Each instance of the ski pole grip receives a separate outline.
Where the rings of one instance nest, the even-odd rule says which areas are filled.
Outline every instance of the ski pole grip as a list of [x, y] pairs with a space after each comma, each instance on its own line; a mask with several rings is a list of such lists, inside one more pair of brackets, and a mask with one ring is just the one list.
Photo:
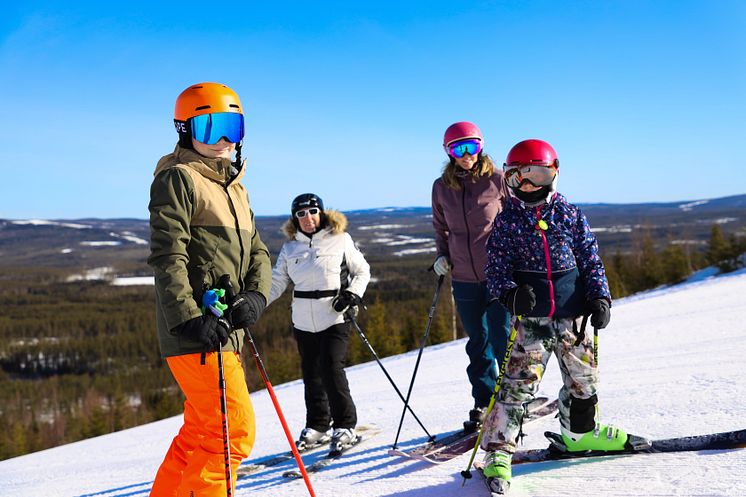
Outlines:
[[219, 278], [218, 283], [218, 287], [224, 289], [226, 293], [226, 299], [229, 304], [234, 298], [235, 298], [236, 294], [235, 290], [230, 280], [230, 274], [224, 274]]

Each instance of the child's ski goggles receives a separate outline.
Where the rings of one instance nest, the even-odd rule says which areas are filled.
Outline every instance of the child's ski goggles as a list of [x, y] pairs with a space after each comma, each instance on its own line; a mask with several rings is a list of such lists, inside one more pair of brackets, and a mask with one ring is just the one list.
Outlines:
[[213, 145], [217, 143], [224, 137], [231, 143], [236, 143], [240, 142], [244, 135], [244, 117], [242, 114], [233, 112], [222, 112], [194, 116], [190, 119], [192, 136], [196, 140], [204, 144]]
[[320, 213], [320, 209], [316, 207], [312, 207], [307, 209], [297, 211], [294, 215], [298, 218], [302, 218], [306, 216], [307, 214], [311, 215], [315, 215]]
[[551, 184], [555, 177], [558, 169], [556, 165], [552, 164], [530, 164], [526, 165], [504, 165], [504, 174], [507, 185], [514, 188], [519, 187], [525, 180], [531, 183], [535, 186], [546, 186]]
[[447, 151], [450, 156], [457, 158], [462, 158], [466, 154], [474, 156], [480, 152], [482, 148], [481, 140], [475, 139], [470, 139], [466, 140], [458, 141], [452, 143], [447, 146]]

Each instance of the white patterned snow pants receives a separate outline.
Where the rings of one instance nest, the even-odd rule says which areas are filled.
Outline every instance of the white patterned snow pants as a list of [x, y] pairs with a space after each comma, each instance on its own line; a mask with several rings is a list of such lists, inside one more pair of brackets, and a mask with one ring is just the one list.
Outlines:
[[593, 329], [589, 326], [579, 344], [575, 344], [578, 334], [576, 330], [580, 328], [582, 318], [576, 319], [524, 318], [516, 324], [516, 338], [494, 407], [485, 421], [481, 447], [485, 450], [501, 450], [514, 453], [524, 413], [523, 404], [532, 400], [537, 391], [552, 352], [558, 357], [563, 383], [559, 393], [559, 413], [562, 426], [573, 431], [583, 432], [592, 430], [595, 423], [597, 378], [597, 371], [593, 352]]

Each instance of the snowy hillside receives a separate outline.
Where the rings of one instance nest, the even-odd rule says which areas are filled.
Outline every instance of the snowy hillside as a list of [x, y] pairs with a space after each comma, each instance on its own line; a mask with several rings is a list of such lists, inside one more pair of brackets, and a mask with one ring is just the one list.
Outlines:
[[[694, 282], [614, 303], [612, 324], [600, 334], [601, 389], [599, 393], [602, 418], [643, 436], [659, 438], [746, 428], [746, 377], [742, 371], [746, 348], [746, 272]], [[592, 460], [516, 466], [511, 496], [575, 496], [579, 495], [622, 496], [746, 496], [746, 450], [626, 456]], [[5, 495], [113, 497], [145, 496], [158, 466], [181, 421], [178, 417], [152, 424], [0, 462], [0, 495]], [[375, 362], [349, 368], [350, 387], [357, 403], [360, 423], [376, 423], [384, 431], [325, 471], [312, 477], [317, 496], [475, 497], [488, 495], [478, 477], [461, 486], [460, 471], [466, 466], [467, 456], [438, 467], [388, 456], [401, 412], [401, 403]], [[471, 405], [465, 370], [464, 341], [460, 341], [425, 349], [413, 395], [412, 407], [431, 433], [436, 434], [457, 429]], [[288, 447], [266, 390], [252, 394], [257, 417], [258, 436], [252, 459], [286, 451]], [[239, 481], [237, 496], [262, 495], [276, 497], [308, 495], [302, 481], [285, 482], [280, 473], [293, 467], [292, 461]], [[294, 382], [276, 387], [277, 394], [294, 433], [300, 432], [304, 418], [302, 383]], [[405, 392], [415, 362], [416, 352], [383, 361], [400, 388]], [[556, 420], [550, 418], [529, 426], [525, 447], [544, 447], [542, 431], [559, 428]], [[405, 448], [424, 441], [422, 429], [408, 416], [399, 445]], [[558, 365], [552, 360], [540, 392], [553, 398], [560, 387]], [[308, 455], [310, 462], [320, 456]]]

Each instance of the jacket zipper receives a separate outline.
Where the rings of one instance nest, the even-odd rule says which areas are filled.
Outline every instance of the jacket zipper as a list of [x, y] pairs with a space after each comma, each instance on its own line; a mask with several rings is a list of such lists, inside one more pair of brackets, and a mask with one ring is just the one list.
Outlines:
[[462, 210], [467, 237], [467, 247], [469, 255], [470, 260], [470, 264], [477, 282], [480, 281], [478, 274], [474, 265], [474, 259], [471, 246], [470, 234], [469, 225], [467, 218], [465, 202], [466, 188], [465, 181], [462, 187]]
[[244, 258], [245, 252], [241, 234], [240, 226], [235, 206], [229, 192], [229, 187], [233, 180], [232, 178], [224, 185], [224, 190], [228, 198], [229, 204], [234, 220], [236, 231], [238, 237], [240, 253], [239, 268], [237, 276], [239, 280], [239, 291], [243, 291], [243, 280], [242, 276], [244, 267]]
[[541, 217], [540, 207], [537, 205], [536, 210], [537, 223], [536, 221], [535, 229], [541, 234], [543, 245], [546, 264], [550, 303], [550, 310], [548, 316], [551, 319], [555, 311], [555, 298], [551, 268], [550, 253], [548, 241], [545, 233], [548, 228], [547, 224]]
[[[309, 313], [311, 318], [313, 330], [317, 330], [317, 326], [315, 322], [314, 316], [315, 312], [314, 305], [315, 304], [314, 299], [310, 299], [310, 308], [311, 308]], [[312, 250], [314, 238], [313, 240], [313, 233], [309, 239], [309, 260], [313, 255]], [[314, 279], [313, 283], [312, 288], [316, 289], [318, 287]], [[311, 274], [314, 276], [314, 272], [312, 270]], [[309, 261], [312, 263], [313, 265], [313, 261]]]

